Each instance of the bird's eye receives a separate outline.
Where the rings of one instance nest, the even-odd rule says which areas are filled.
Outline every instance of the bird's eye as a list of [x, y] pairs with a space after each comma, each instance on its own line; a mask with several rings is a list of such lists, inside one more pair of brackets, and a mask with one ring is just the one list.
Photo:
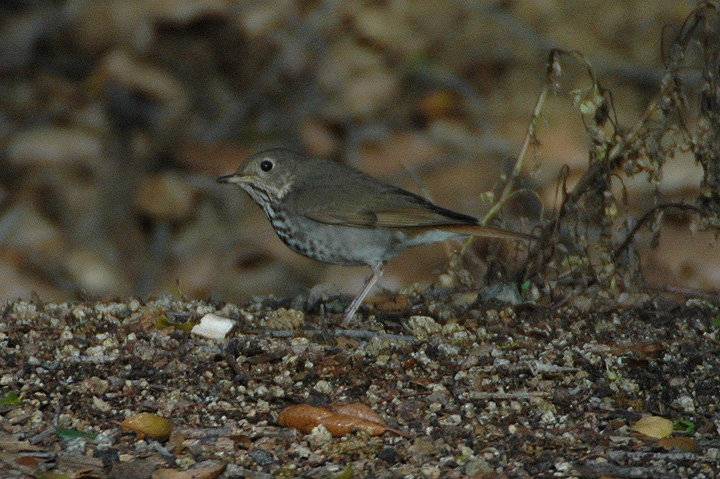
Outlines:
[[260, 167], [262, 171], [267, 172], [268, 172], [274, 167], [274, 163], [271, 161], [266, 159], [261, 162]]

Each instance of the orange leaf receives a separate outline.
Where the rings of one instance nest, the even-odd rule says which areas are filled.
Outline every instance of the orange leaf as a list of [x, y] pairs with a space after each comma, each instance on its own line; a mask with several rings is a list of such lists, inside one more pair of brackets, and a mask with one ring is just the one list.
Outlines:
[[315, 427], [320, 424], [322, 418], [332, 414], [329, 409], [316, 407], [305, 404], [301, 404], [287, 407], [281, 411], [278, 417], [278, 424], [282, 426], [291, 427], [297, 429], [302, 433], [307, 434]]
[[345, 405], [330, 405], [330, 409], [336, 413], [346, 415], [365, 420], [381, 424], [385, 426], [386, 424], [380, 416], [380, 415], [367, 406], [361, 403], [352, 403]]
[[19, 465], [25, 468], [33, 469], [33, 470], [38, 468], [38, 462], [36, 458], [23, 456], [18, 456], [15, 462]]
[[380, 435], [386, 431], [390, 431], [408, 438], [406, 434], [387, 426], [377, 414], [365, 405], [356, 403], [342, 406], [332, 406], [332, 409], [315, 407], [305, 404], [290, 406], [281, 411], [278, 417], [278, 422], [281, 426], [292, 427], [305, 434], [310, 433], [315, 426], [322, 425], [334, 436], [343, 436], [355, 430], [366, 430], [372, 435]]
[[355, 430], [363, 430], [368, 432], [374, 436], [383, 434], [389, 428], [382, 424], [342, 414], [334, 413], [322, 418], [320, 423], [325, 426], [332, 435], [337, 437], [346, 435]]

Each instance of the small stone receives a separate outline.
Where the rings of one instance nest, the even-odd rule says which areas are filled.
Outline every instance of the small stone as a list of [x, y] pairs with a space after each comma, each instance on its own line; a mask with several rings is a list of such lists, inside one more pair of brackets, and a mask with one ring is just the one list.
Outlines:
[[680, 397], [673, 401], [672, 406], [677, 407], [681, 409], [690, 414], [695, 413], [695, 404], [693, 398], [689, 396], [685, 395]]
[[84, 456], [88, 443], [88, 439], [81, 437], [75, 437], [65, 441], [64, 446], [65, 453], [71, 456]]
[[329, 382], [324, 380], [319, 380], [315, 385], [313, 389], [322, 394], [326, 395], [330, 395], [333, 391], [334, 390], [332, 386]]
[[96, 376], [92, 376], [82, 382], [82, 388], [86, 391], [96, 396], [100, 396], [104, 394], [108, 391], [109, 387], [109, 381], [100, 378]]
[[315, 448], [318, 448], [330, 443], [332, 440], [332, 435], [324, 425], [318, 425], [312, 429], [310, 433], [307, 435], [307, 439], [311, 446]]
[[428, 316], [411, 316], [407, 322], [407, 327], [413, 335], [419, 340], [426, 340], [431, 336], [440, 332], [442, 327], [432, 318]]
[[477, 301], [479, 294], [475, 291], [469, 291], [465, 292], [457, 293], [452, 296], [452, 301], [454, 305], [460, 306], [467, 307], [471, 305]]
[[251, 449], [248, 454], [258, 465], [264, 467], [269, 466], [276, 462], [276, 460], [272, 453], [268, 451], [260, 449]]
[[279, 309], [272, 311], [268, 314], [267, 320], [265, 326], [270, 329], [288, 329], [292, 330], [301, 328], [305, 322], [305, 316], [304, 312], [295, 309], [279, 308]]
[[431, 439], [419, 438], [414, 441], [414, 443], [408, 448], [408, 452], [421, 455], [435, 455], [438, 451], [434, 443]]
[[484, 301], [497, 300], [513, 305], [521, 304], [522, 300], [519, 290], [515, 284], [505, 284], [500, 283], [483, 288], [480, 292], [480, 296]]
[[397, 450], [391, 447], [386, 447], [378, 453], [377, 457], [382, 460], [391, 465], [397, 463], [399, 456]]
[[194, 334], [211, 339], [224, 339], [236, 323], [230, 319], [219, 316], [213, 313], [209, 313], [202, 317], [199, 324], [194, 326], [191, 331]]
[[453, 414], [443, 418], [438, 421], [441, 426], [457, 426], [461, 424], [462, 420], [461, 416], [458, 414]]
[[466, 463], [464, 469], [466, 477], [481, 477], [484, 475], [488, 475], [494, 472], [494, 468], [484, 459], [480, 458], [473, 458]]
[[96, 396], [93, 396], [93, 406], [101, 412], [106, 414], [111, 412], [112, 410], [112, 406], [105, 401], [100, 398]]

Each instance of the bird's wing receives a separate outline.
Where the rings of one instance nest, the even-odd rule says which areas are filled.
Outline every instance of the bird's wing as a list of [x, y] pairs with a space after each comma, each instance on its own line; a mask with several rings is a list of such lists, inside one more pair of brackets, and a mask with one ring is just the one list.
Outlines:
[[[362, 179], [350, 186], [334, 184], [329, 181], [322, 185], [315, 185], [311, 188], [298, 189], [290, 200], [297, 213], [305, 217], [322, 223], [367, 228], [376, 228], [380, 227], [395, 228], [452, 225], [477, 225], [477, 220], [472, 217], [441, 208], [418, 196], [404, 190], [380, 183], [368, 182]], [[348, 202], [349, 197], [354, 199]]]

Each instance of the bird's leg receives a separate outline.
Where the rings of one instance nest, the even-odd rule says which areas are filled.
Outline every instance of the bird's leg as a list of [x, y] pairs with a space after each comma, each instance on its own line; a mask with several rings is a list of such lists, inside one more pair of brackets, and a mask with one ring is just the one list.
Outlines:
[[372, 265], [371, 264], [372, 274], [365, 283], [362, 289], [347, 308], [341, 326], [346, 327], [361, 305], [363, 301], [384, 273], [384, 269], [385, 263], [383, 262]]

